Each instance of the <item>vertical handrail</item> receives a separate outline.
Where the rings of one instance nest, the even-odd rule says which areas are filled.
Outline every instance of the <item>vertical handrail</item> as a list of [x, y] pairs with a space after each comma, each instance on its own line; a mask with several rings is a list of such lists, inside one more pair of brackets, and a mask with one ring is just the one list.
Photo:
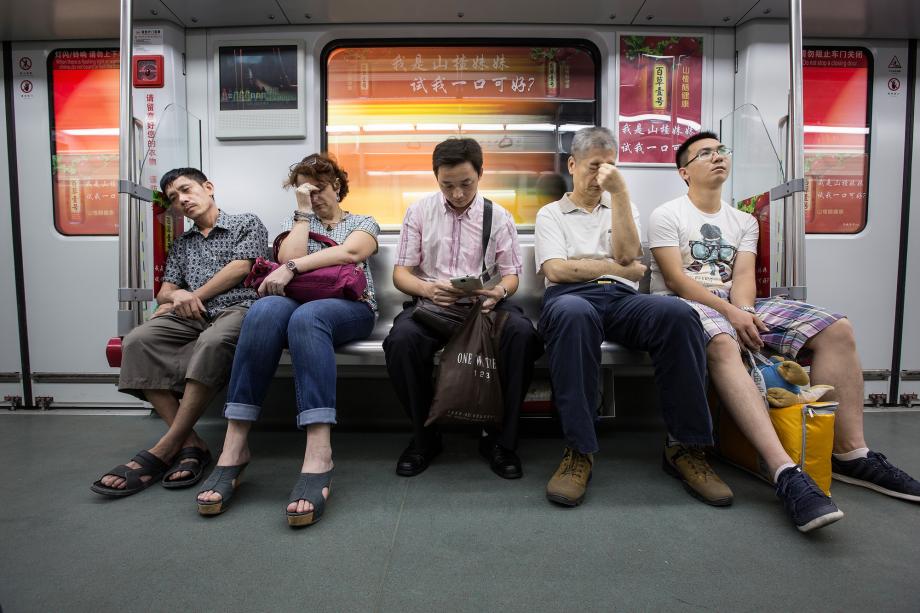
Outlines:
[[[119, 197], [118, 283], [119, 293], [118, 300], [117, 333], [121, 336], [126, 335], [138, 322], [138, 312], [133, 302], [123, 300], [120, 289], [138, 287], [137, 260], [138, 237], [137, 228], [137, 212], [134, 200], [131, 195], [120, 190]], [[132, 0], [121, 0], [120, 6], [119, 109], [119, 184], [123, 186], [127, 182], [134, 182], [133, 156], [131, 143], [132, 137], [132, 119], [131, 62], [133, 49], [132, 20]]]
[[[804, 176], [803, 67], [802, 4], [802, 0], [790, 0], [789, 32], [790, 36], [790, 97], [788, 131], [789, 144], [788, 157], [786, 161], [786, 182]], [[803, 299], [806, 285], [805, 270], [805, 194], [799, 190], [786, 199], [784, 209], [784, 276], [783, 285], [794, 290], [798, 294], [792, 297]]]

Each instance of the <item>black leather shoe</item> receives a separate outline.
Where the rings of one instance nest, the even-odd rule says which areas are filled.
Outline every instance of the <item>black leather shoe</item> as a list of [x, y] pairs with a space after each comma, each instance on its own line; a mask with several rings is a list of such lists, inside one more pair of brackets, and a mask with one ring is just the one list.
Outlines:
[[496, 443], [491, 436], [480, 437], [479, 444], [479, 452], [485, 459], [489, 461], [491, 470], [497, 475], [506, 479], [514, 479], [521, 478], [523, 474], [520, 460], [514, 451], [507, 449]]
[[441, 453], [442, 449], [441, 437], [437, 436], [424, 449], [420, 450], [415, 445], [415, 440], [411, 441], [409, 445], [402, 453], [397, 462], [396, 469], [396, 473], [401, 476], [409, 477], [417, 475], [421, 473], [427, 469], [431, 461]]

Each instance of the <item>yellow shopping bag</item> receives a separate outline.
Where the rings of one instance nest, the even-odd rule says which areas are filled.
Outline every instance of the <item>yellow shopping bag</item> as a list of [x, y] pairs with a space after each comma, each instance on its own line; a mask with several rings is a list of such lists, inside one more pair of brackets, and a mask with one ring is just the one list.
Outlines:
[[[787, 454], [807, 473], [826, 494], [830, 495], [831, 475], [831, 455], [833, 446], [836, 402], [816, 402], [805, 404], [796, 404], [788, 407], [767, 409], [778, 437]], [[717, 400], [712, 399], [710, 406], [712, 410], [716, 452], [725, 460], [762, 478], [771, 483], [773, 478], [765, 463], [725, 409]]]

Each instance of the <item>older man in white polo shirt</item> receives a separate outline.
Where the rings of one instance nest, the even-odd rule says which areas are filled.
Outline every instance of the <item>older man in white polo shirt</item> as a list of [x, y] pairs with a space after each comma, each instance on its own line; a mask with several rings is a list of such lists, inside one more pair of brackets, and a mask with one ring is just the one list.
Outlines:
[[630, 348], [649, 352], [655, 365], [655, 375], [668, 432], [663, 467], [683, 482], [690, 493], [713, 506], [731, 504], [732, 491], [712, 472], [700, 448], [712, 444], [712, 428], [706, 397], [704, 335], [694, 311], [677, 298], [639, 294], [636, 289], [646, 267], [637, 260], [641, 253], [638, 211], [630, 201], [625, 181], [614, 165], [618, 146], [613, 134], [604, 127], [581, 129], [574, 137], [567, 166], [573, 177], [574, 190], [538, 211], [535, 232], [536, 268], [546, 276], [546, 287], [539, 329], [545, 340], [556, 405], [563, 425], [566, 447], [562, 462], [546, 487], [547, 499], [570, 507], [582, 503], [593, 466], [593, 454], [599, 450], [595, 429], [602, 341], [609, 340]]

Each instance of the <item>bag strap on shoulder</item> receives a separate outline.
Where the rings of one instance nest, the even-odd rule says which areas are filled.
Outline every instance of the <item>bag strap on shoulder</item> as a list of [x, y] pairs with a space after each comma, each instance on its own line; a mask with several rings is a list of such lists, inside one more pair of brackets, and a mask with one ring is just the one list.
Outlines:
[[[278, 256], [282, 242], [287, 238], [291, 231], [283, 231], [274, 239], [272, 251], [274, 261], [278, 262]], [[309, 232], [309, 238], [322, 244], [328, 247], [338, 246], [338, 243], [334, 240], [324, 235], [313, 232]]]
[[482, 269], [483, 273], [487, 269], [485, 261], [487, 249], [490, 240], [492, 225], [493, 204], [491, 200], [484, 198], [483, 226], [482, 233]]
[[324, 245], [328, 247], [338, 246], [339, 245], [336, 241], [329, 237], [321, 234], [310, 231], [309, 234], [309, 238]]

